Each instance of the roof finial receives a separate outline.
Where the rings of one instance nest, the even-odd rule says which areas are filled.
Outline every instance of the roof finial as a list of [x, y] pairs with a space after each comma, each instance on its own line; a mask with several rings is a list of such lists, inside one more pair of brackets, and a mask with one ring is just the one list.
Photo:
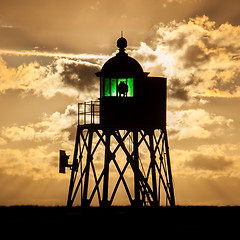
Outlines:
[[123, 36], [123, 31], [121, 31], [121, 39], [120, 37], [117, 41], [117, 47], [118, 47], [120, 52], [125, 52], [125, 48], [127, 47], [127, 41]]

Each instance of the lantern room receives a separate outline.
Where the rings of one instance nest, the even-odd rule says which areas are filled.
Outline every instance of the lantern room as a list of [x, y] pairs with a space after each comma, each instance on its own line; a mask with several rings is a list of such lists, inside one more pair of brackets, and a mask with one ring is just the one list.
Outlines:
[[100, 72], [95, 74], [100, 78], [100, 124], [108, 126], [116, 126], [120, 129], [137, 128], [148, 128], [150, 127], [155, 128], [164, 127], [166, 122], [166, 78], [147, 77], [149, 73], [144, 72], [138, 61], [128, 55], [125, 51], [127, 44], [127, 40], [122, 37], [117, 40], [117, 45], [119, 52], [113, 57], [108, 60], [103, 66]]

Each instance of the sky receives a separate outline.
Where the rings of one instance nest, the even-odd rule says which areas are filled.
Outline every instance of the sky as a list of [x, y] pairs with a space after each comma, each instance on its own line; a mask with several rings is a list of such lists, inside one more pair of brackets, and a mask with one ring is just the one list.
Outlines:
[[127, 53], [139, 61], [145, 72], [150, 72], [151, 76], [168, 77], [167, 126], [176, 200], [176, 205], [240, 205], [240, 199], [240, 119], [239, 114], [240, 86], [240, 5], [238, 0], [121, 0], [92, 0], [88, 1], [78, 0], [1, 0], [0, 17], [0, 107], [1, 111], [0, 130], [0, 205], [66, 205], [70, 172], [58, 174], [58, 155], [60, 149], [65, 149], [69, 155], [73, 155], [77, 118], [77, 103], [97, 99], [99, 95], [99, 81], [94, 75], [108, 59], [116, 54], [116, 42], [122, 30], [128, 41]]

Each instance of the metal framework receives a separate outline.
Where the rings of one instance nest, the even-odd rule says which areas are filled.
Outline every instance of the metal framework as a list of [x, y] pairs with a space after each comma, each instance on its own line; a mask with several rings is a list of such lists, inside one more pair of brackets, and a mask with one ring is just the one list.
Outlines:
[[78, 103], [78, 125], [93, 124], [99, 124], [100, 122], [100, 101], [86, 101], [88, 102]]
[[97, 205], [106, 207], [113, 205], [117, 198], [118, 191], [121, 197], [124, 191], [131, 206], [153, 206], [166, 205], [175, 206], [175, 201], [167, 136], [166, 130], [157, 129], [143, 130], [136, 129], [120, 130], [112, 128], [106, 128], [100, 124], [87, 124], [79, 125], [78, 123], [73, 160], [71, 167], [71, 175], [67, 203], [68, 207], [73, 206], [74, 202], [78, 200], [81, 206], [86, 207], [93, 205]]

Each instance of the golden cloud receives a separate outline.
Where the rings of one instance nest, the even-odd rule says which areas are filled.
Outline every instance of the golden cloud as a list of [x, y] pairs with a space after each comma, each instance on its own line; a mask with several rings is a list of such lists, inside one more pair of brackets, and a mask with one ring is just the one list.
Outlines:
[[240, 27], [226, 23], [219, 26], [213, 21], [205, 16], [190, 19], [188, 22], [172, 22], [167, 25], [160, 24], [155, 27], [155, 34], [148, 43], [141, 43], [140, 48], [129, 52], [142, 62], [144, 69], [154, 75], [167, 77], [169, 85], [169, 96], [184, 101], [190, 101], [199, 100], [202, 96], [206, 96], [206, 91], [216, 88], [219, 93], [222, 91], [229, 93], [221, 96], [223, 97], [232, 95], [234, 97], [237, 90], [240, 73], [240, 62], [234, 56], [239, 53], [240, 43]]
[[240, 97], [240, 90], [238, 86], [236, 90], [237, 91], [235, 91], [231, 93], [230, 92], [225, 90], [225, 91], [214, 88], [212, 89], [206, 89], [203, 95], [203, 96], [210, 97], [220, 97], [231, 98]]
[[19, 89], [27, 91], [25, 92], [32, 91], [38, 95], [44, 96], [45, 98], [49, 98], [53, 97], [58, 93], [65, 95], [70, 96], [77, 98], [78, 97], [83, 99], [95, 95], [98, 90], [98, 84], [97, 79], [94, 73], [99, 71], [99, 65], [96, 63], [91, 63], [86, 61], [61, 58], [55, 59], [53, 62], [46, 66], [42, 66], [37, 62], [32, 62], [27, 65], [23, 64], [16, 68], [12, 68], [8, 67], [6, 62], [0, 56], [0, 92], [3, 92], [9, 89]]
[[[55, 149], [63, 147], [67, 150], [72, 150], [73, 143], [70, 139], [70, 129], [74, 126], [76, 126], [77, 114], [76, 105], [69, 105], [63, 114], [56, 112], [50, 115], [45, 114], [39, 122], [35, 123], [31, 123], [24, 125], [18, 125], [16, 124], [10, 127], [2, 127], [1, 136], [1, 143], [3, 144], [6, 142], [11, 143], [5, 148], [0, 149], [1, 163], [1, 168], [4, 173], [11, 175], [31, 176], [35, 179], [46, 178], [56, 178], [58, 173], [57, 169], [58, 159], [58, 151]], [[23, 142], [25, 147], [23, 149], [7, 147], [16, 142]]]
[[172, 149], [171, 154], [172, 158], [176, 160], [173, 163], [173, 168], [174, 174], [176, 178], [185, 176], [186, 177], [198, 178], [213, 179], [218, 179], [222, 177], [230, 177], [238, 178], [240, 177], [239, 172], [240, 167], [239, 160], [239, 153], [240, 149], [237, 144], [232, 144], [227, 143], [223, 144], [213, 144], [201, 145], [195, 149], [188, 150], [178, 149]]
[[70, 133], [66, 130], [76, 124], [77, 118], [77, 105], [69, 105], [63, 114], [56, 112], [49, 116], [49, 115], [45, 114], [42, 118], [40, 122], [34, 123], [30, 123], [26, 125], [18, 126], [19, 125], [14, 125], [10, 127], [3, 127], [1, 133], [3, 137], [12, 141], [33, 141], [37, 142], [44, 141], [52, 142], [56, 141], [61, 142], [67, 141]]
[[[206, 91], [213, 89], [226, 92], [234, 96], [240, 74], [240, 62], [233, 57], [238, 54], [240, 33], [240, 27], [226, 23], [219, 26], [213, 21], [205, 16], [190, 19], [188, 22], [183, 21], [178, 23], [174, 21], [166, 25], [160, 24], [155, 27], [156, 31], [149, 42], [142, 42], [139, 48], [132, 50], [128, 50], [130, 55], [137, 58], [143, 66], [145, 71], [149, 71], [153, 75], [168, 77], [169, 87], [169, 96], [182, 101], [191, 101], [202, 96], [206, 96]], [[48, 98], [53, 96], [57, 93], [65, 94], [71, 96], [79, 97], [79, 90], [84, 91], [82, 83], [87, 83], [83, 76], [87, 76], [93, 84], [94, 73], [109, 56], [89, 54], [79, 54], [79, 55], [60, 53], [53, 53], [33, 51], [18, 51], [0, 50], [1, 54], [11, 55], [53, 57], [57, 58], [53, 63], [47, 66], [42, 66], [36, 62], [26, 65], [22, 65], [17, 68], [9, 68], [4, 60], [0, 58], [0, 90], [3, 91], [11, 88], [16, 89], [34, 90], [34, 92]], [[93, 88], [97, 89], [97, 85]], [[88, 74], [91, 73], [93, 77]]]
[[[223, 116], [218, 116], [214, 114], [209, 113], [203, 109], [187, 109], [189, 110], [172, 111], [168, 111], [168, 121], [167, 119], [168, 125], [168, 130], [170, 134], [170, 138], [177, 139], [179, 140], [192, 138], [205, 139], [216, 136], [215, 134], [219, 134], [213, 130], [216, 129], [220, 126], [230, 127], [233, 121], [232, 119], [228, 119]], [[224, 134], [224, 130], [223, 132], [221, 134]]]

